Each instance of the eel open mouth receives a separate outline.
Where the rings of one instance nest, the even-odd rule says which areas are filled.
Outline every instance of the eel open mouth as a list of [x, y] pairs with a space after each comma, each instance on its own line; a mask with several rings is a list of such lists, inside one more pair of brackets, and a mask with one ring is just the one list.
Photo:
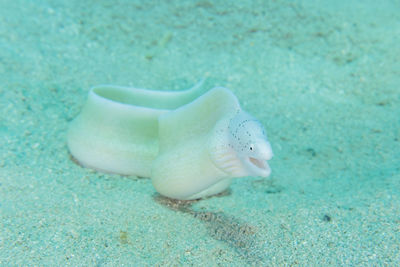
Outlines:
[[253, 157], [248, 157], [248, 159], [247, 164], [249, 168], [253, 173], [253, 174], [258, 176], [265, 177], [269, 176], [271, 172], [271, 170], [268, 164], [266, 159], [257, 158]]
[[264, 160], [256, 159], [258, 158], [249, 157], [249, 161], [255, 165], [259, 168], [261, 169], [265, 169], [266, 165], [266, 161]]

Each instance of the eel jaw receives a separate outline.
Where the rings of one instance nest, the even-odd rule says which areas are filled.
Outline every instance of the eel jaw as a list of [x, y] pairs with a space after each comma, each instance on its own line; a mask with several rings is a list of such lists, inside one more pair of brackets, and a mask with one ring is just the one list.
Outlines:
[[244, 165], [245, 163], [247, 169], [251, 172], [251, 174], [256, 176], [267, 177], [271, 174], [271, 170], [268, 164], [268, 160], [272, 159], [273, 155], [272, 149], [268, 141], [265, 141], [258, 144], [259, 152], [253, 155], [248, 155], [248, 156], [244, 158]]
[[271, 170], [266, 159], [251, 157], [249, 157], [245, 159], [245, 164], [246, 166], [252, 174], [253, 175], [263, 177], [267, 177], [270, 175], [271, 171]]

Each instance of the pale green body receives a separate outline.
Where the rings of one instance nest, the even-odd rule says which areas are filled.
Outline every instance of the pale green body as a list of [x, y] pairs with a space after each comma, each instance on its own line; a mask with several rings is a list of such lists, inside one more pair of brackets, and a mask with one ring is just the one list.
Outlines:
[[[239, 140], [235, 133], [242, 133], [243, 122], [255, 120], [241, 110], [238, 100], [227, 88], [214, 88], [203, 94], [201, 83], [191, 89], [177, 92], [170, 92], [111, 86], [103, 86], [95, 87], [90, 91], [88, 99], [80, 115], [71, 123], [68, 134], [68, 146], [72, 155], [83, 165], [107, 172], [150, 177], [154, 186], [159, 193], [171, 198], [182, 199], [194, 199], [216, 194], [226, 189], [230, 184], [232, 178], [252, 175], [269, 176], [267, 160], [273, 156], [269, 144], [265, 137], [259, 135], [260, 130], [258, 124], [252, 125], [253, 129], [246, 129], [246, 133], [256, 132], [255, 138], [244, 136]], [[240, 140], [247, 139], [246, 144], [257, 145], [264, 152], [254, 155], [242, 152], [244, 148]]]
[[135, 175], [143, 177], [150, 177], [152, 162], [158, 154], [158, 119], [160, 115], [188, 103], [200, 95], [203, 90], [200, 84], [188, 90], [174, 92], [152, 91], [148, 90], [108, 85], [94, 87], [90, 91], [86, 102], [79, 116], [71, 122], [68, 134], [68, 146], [71, 153], [82, 165], [107, 172], [128, 175]]

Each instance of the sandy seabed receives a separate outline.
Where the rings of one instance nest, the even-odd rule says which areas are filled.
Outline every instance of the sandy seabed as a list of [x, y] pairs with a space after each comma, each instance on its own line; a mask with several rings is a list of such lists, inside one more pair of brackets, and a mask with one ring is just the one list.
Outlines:
[[[5, 266], [266, 266], [282, 265], [319, 266], [399, 266], [400, 256], [400, 1], [313, 1], [89, 1], [1, 0], [0, 8], [0, 265]], [[272, 175], [266, 179], [251, 177], [237, 179], [226, 194], [194, 202], [177, 202], [159, 197], [148, 179], [105, 174], [80, 167], [71, 160], [66, 145], [67, 124], [79, 113], [90, 87], [97, 84], [114, 84], [147, 88], [176, 90], [187, 88], [206, 75], [209, 87], [218, 85], [230, 88], [238, 97], [243, 108], [261, 120], [267, 131], [275, 156], [271, 163]]]

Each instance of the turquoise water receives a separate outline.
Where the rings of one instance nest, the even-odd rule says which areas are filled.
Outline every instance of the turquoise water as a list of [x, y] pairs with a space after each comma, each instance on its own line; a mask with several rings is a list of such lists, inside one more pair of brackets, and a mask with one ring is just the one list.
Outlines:
[[[400, 3], [395, 1], [195, 1], [56, 1], [0, 0], [0, 265], [5, 266], [192, 266], [266, 266], [281, 265], [320, 266], [397, 266], [400, 262]], [[260, 120], [266, 128], [275, 156], [271, 162], [272, 174], [267, 178], [248, 177], [236, 180], [224, 195], [193, 202], [178, 202], [159, 197], [148, 179], [105, 174], [81, 167], [72, 161], [66, 146], [66, 134], [69, 122], [80, 113], [90, 87], [97, 84], [113, 84], [146, 88], [177, 90], [187, 88], [206, 75], [209, 87], [218, 85], [230, 88], [240, 100], [242, 107]]]

